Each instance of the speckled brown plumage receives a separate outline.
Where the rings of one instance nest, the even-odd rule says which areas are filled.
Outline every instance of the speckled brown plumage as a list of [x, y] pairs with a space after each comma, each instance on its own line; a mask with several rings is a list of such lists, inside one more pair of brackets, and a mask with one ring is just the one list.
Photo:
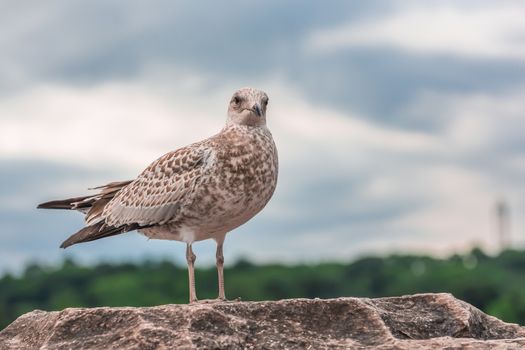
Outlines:
[[270, 132], [266, 126], [266, 107], [269, 99], [264, 92], [249, 87], [235, 92], [230, 102], [226, 126], [217, 134], [207, 139], [166, 154], [147, 167], [135, 180], [112, 183], [98, 188], [100, 192], [94, 195], [44, 203], [39, 208], [74, 209], [85, 212], [87, 226], [66, 240], [61, 247], [105, 237], [136, 229], [150, 238], [182, 241], [187, 244], [187, 257], [190, 274], [190, 301], [196, 300], [194, 289], [193, 266], [195, 259], [191, 246], [193, 242], [212, 238], [217, 241], [217, 265], [219, 269], [219, 297], [224, 298], [222, 275], [222, 244], [227, 233], [246, 222], [264, 208], [271, 197], [276, 186], [278, 170], [277, 151]]
[[[203, 142], [190, 146], [195, 152], [195, 162], [199, 163], [183, 183], [185, 187], [175, 192], [184, 194], [176, 203], [162, 206], [161, 209], [155, 209], [157, 215], [151, 215], [159, 225], [141, 230], [146, 235], [152, 238], [173, 239], [189, 243], [222, 235], [246, 222], [264, 207], [270, 198], [276, 185], [277, 173], [277, 156], [270, 132], [265, 128], [230, 125], [219, 134]], [[134, 217], [132, 221], [120, 221], [119, 224], [128, 224], [132, 222], [138, 222], [144, 217]], [[110, 204], [119, 205], [121, 200], [118, 195]], [[115, 212], [114, 207], [108, 205], [108, 210]], [[140, 224], [150, 224], [153, 222], [145, 220]], [[144, 208], [144, 203], [140, 203], [138, 208]], [[134, 188], [132, 183], [128, 188]], [[162, 209], [170, 206], [169, 210]], [[122, 195], [126, 195], [123, 190]]]

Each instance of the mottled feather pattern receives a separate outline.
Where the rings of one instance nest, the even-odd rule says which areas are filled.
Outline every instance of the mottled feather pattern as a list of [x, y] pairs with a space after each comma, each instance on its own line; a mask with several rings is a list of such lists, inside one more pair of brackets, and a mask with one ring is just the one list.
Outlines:
[[160, 158], [145, 169], [139, 177], [117, 194], [105, 208], [103, 215], [108, 225], [115, 226], [136, 223], [140, 225], [163, 224], [177, 217], [177, 213], [188, 197], [200, 178], [204, 169], [205, 159], [209, 155], [209, 151], [200, 142], [167, 154]]
[[269, 130], [265, 127], [255, 127], [232, 125], [227, 127], [220, 133], [205, 141], [204, 145], [213, 156], [213, 160], [208, 168], [202, 173], [197, 186], [176, 217], [166, 224], [141, 230], [145, 234], [152, 238], [183, 240], [183, 235], [179, 232], [190, 230], [193, 234], [192, 240], [200, 240], [222, 235], [246, 222], [263, 208], [271, 197], [276, 186], [278, 167], [276, 148]]
[[124, 188], [129, 185], [132, 181], [127, 181], [113, 182], [106, 185], [95, 188], [93, 189], [101, 189], [100, 193], [96, 195], [89, 198], [89, 200], [77, 203], [74, 209], [78, 209], [80, 207], [85, 207], [89, 208], [86, 213], [85, 221], [89, 225], [100, 222], [104, 219], [103, 214], [102, 216], [105, 207], [114, 197], [118, 193]]

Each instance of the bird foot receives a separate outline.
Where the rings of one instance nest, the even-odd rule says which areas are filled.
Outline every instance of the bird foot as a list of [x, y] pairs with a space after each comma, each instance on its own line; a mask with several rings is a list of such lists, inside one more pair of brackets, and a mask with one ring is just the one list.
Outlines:
[[201, 300], [200, 303], [207, 304], [218, 303], [223, 301], [224, 300], [216, 299], [204, 299], [206, 300]]
[[216, 301], [219, 302], [239, 302], [241, 301], [241, 297], [237, 297], [237, 298], [230, 300], [229, 300], [225, 298], [217, 298]]
[[[226, 303], [237, 302], [241, 301], [241, 298], [239, 296], [238, 298], [234, 298], [236, 299], [229, 300], [225, 298], [207, 299], [196, 301], [194, 302], [197, 303], [205, 304], [222, 303]], [[193, 304], [192, 302], [191, 304]]]

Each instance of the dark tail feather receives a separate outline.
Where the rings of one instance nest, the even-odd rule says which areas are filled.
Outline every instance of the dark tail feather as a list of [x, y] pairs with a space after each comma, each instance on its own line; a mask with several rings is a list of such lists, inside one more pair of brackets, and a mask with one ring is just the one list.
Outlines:
[[66, 240], [61, 244], [60, 248], [66, 248], [72, 245], [79, 243], [87, 242], [107, 237], [116, 235], [137, 229], [147, 226], [141, 226], [137, 224], [126, 225], [118, 227], [106, 226], [104, 222], [100, 222], [93, 225], [85, 227], [76, 233], [72, 235]]
[[92, 217], [101, 212], [101, 208], [115, 196], [121, 189], [130, 184], [132, 180], [113, 182], [106, 185], [93, 188], [91, 189], [100, 189], [99, 193], [91, 195], [51, 201], [43, 203], [38, 205], [37, 208], [48, 209], [69, 209], [78, 210], [84, 213], [88, 212], [91, 207], [96, 207], [95, 212], [89, 213], [87, 218], [88, 220]]
[[43, 203], [39, 204], [36, 208], [43, 209], [77, 209], [76, 205], [75, 204], [84, 200], [92, 196], [84, 196], [82, 197], [77, 197], [61, 200], [56, 200]]

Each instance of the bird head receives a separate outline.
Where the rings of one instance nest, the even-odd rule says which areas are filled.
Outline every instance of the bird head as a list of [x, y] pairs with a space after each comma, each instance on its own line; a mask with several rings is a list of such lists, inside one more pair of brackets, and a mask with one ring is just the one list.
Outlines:
[[269, 99], [265, 92], [252, 88], [242, 88], [234, 93], [230, 102], [228, 110], [228, 122], [241, 125], [256, 126], [261, 126], [266, 124], [266, 110]]

